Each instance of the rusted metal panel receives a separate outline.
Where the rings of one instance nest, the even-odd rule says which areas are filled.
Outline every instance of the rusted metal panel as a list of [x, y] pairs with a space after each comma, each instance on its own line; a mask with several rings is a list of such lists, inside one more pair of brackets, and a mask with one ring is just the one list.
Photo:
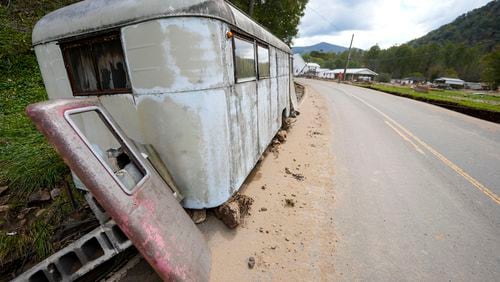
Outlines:
[[[100, 204], [110, 215], [145, 258], [164, 280], [173, 280], [204, 281], [209, 279], [210, 265], [210, 252], [202, 235], [176, 200], [168, 187], [116, 124], [112, 123], [110, 116], [95, 99], [69, 99], [50, 101], [29, 106], [27, 112], [38, 128], [54, 146], [66, 163], [92, 193]], [[124, 186], [119, 174], [110, 169], [110, 165], [102, 159], [87, 137], [82, 137], [83, 133], [77, 131], [78, 121], [69, 116], [83, 111], [96, 111], [102, 119], [109, 122], [108, 126], [133, 164], [139, 166], [142, 177], [132, 188]]]

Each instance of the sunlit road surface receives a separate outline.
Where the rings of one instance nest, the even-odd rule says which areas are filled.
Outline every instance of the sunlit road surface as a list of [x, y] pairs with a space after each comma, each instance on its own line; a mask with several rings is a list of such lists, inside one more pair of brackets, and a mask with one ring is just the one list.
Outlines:
[[326, 98], [329, 107], [333, 130], [332, 146], [335, 157], [335, 183], [336, 199], [332, 213], [336, 226], [337, 241], [335, 255], [335, 271], [339, 280], [391, 281], [500, 281], [500, 125], [470, 117], [428, 104], [375, 91], [331, 82], [311, 80], [300, 80]]

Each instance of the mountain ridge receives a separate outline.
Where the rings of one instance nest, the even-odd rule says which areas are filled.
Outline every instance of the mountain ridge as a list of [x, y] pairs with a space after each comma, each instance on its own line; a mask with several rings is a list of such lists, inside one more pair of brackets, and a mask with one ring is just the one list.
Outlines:
[[296, 46], [292, 47], [292, 49], [293, 53], [304, 54], [309, 53], [313, 51], [328, 53], [334, 52], [335, 53], [340, 53], [348, 49], [348, 48], [342, 46], [329, 43], [325, 42], [321, 42], [316, 44], [308, 46]]

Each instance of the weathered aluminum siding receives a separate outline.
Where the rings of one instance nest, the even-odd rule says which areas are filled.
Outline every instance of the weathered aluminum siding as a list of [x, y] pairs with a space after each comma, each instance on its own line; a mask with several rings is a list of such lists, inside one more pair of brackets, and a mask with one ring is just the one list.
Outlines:
[[276, 52], [277, 48], [270, 48], [270, 67], [271, 69], [270, 74], [271, 78], [270, 82], [271, 108], [271, 112], [270, 112], [272, 124], [271, 125], [273, 134], [277, 132], [281, 126], [281, 111], [278, 106], [279, 100], [278, 90], [277, 69]]
[[257, 98], [258, 120], [258, 130], [259, 150], [258, 148], [259, 155], [262, 154], [267, 147], [274, 135], [273, 132], [273, 123], [271, 119], [271, 113], [277, 111], [277, 109], [272, 109], [271, 99], [270, 82], [272, 78], [266, 78], [258, 81], [257, 84]]
[[183, 203], [186, 207], [193, 208], [209, 207], [221, 204], [230, 197], [230, 167], [229, 150], [230, 144], [228, 124], [226, 109], [226, 89], [212, 89], [211, 90], [157, 95], [141, 95], [136, 98], [137, 115], [145, 142], [154, 146], [160, 157], [164, 161], [185, 198]]
[[38, 45], [34, 48], [46, 90], [50, 98], [54, 99], [57, 98], [67, 98], [72, 96], [72, 90], [65, 67], [61, 51], [59, 47], [54, 41], [43, 45]]
[[255, 164], [258, 158], [258, 141], [258, 125], [257, 98], [256, 91], [257, 89], [255, 80], [249, 82], [239, 83], [234, 85], [233, 91], [230, 92], [229, 103], [229, 120], [231, 141], [232, 169], [232, 181], [234, 189], [238, 189]]
[[229, 130], [226, 101], [229, 84], [225, 54], [226, 43], [224, 23], [216, 20], [203, 18], [171, 18], [156, 20], [122, 28], [122, 37], [136, 104], [138, 126], [145, 143], [152, 144], [169, 169], [174, 179], [185, 197], [183, 204], [187, 207], [198, 208], [213, 206], [223, 203], [231, 196], [230, 181]]
[[[277, 62], [278, 84], [279, 106], [280, 109], [286, 109], [286, 116], [290, 115], [289, 114], [289, 86], [290, 88], [289, 81], [290, 77], [289, 70], [289, 56], [287, 53], [277, 50], [277, 54], [276, 58]], [[280, 119], [281, 121], [281, 116]]]
[[168, 93], [208, 89], [228, 85], [228, 80], [224, 76], [225, 72], [224, 63], [221, 50], [226, 41], [223, 25], [220, 21], [204, 18], [171, 18], [151, 21], [122, 28], [122, 37], [134, 94], [138, 95], [160, 93]]

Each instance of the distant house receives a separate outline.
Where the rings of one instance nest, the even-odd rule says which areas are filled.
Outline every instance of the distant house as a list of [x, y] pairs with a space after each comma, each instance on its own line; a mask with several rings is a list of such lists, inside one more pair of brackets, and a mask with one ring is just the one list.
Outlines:
[[301, 74], [308, 75], [316, 76], [317, 74], [317, 70], [320, 69], [320, 65], [316, 63], [306, 63], [304, 70]]
[[465, 82], [465, 85], [464, 85], [466, 89], [477, 90], [481, 90], [483, 89], [483, 85], [481, 83], [475, 82]]
[[299, 55], [298, 53], [293, 55], [293, 72], [294, 76], [298, 76], [302, 74], [303, 74], [304, 71], [306, 66], [306, 63], [300, 54]]
[[408, 77], [401, 79], [399, 83], [404, 85], [405, 84], [414, 84], [421, 83], [425, 82], [425, 78], [421, 77]]
[[[344, 80], [357, 81], [372, 81], [375, 77], [379, 74], [367, 68], [347, 68], [346, 71], [345, 76], [346, 74], [346, 79]], [[344, 73], [344, 69], [335, 69], [331, 71], [334, 75], [335, 76], [331, 79], [337, 79], [343, 75]]]
[[326, 78], [325, 75], [329, 70], [330, 72], [330, 69], [323, 68], [320, 68], [316, 69], [316, 76], [320, 78]]
[[335, 79], [336, 75], [335, 77], [335, 72], [333, 70], [330, 70], [323, 72], [323, 77], [321, 78], [331, 79]]
[[462, 80], [457, 78], [453, 78], [441, 77], [436, 79], [435, 78], [434, 83], [435, 85], [440, 88], [452, 88], [457, 89], [464, 88], [465, 84], [465, 81]]

